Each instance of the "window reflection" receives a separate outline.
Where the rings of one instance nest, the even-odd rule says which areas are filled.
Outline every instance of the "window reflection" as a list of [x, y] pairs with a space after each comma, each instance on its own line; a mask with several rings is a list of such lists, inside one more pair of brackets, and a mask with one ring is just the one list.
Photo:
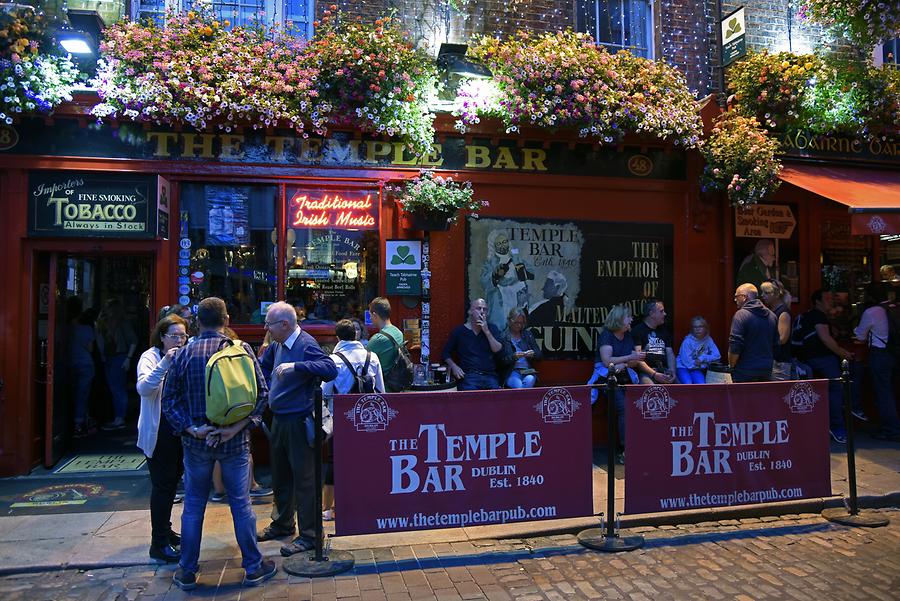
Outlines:
[[277, 237], [275, 226], [275, 211], [278, 194], [277, 187], [260, 185], [242, 186], [211, 184], [184, 184], [181, 197], [182, 229], [186, 225], [190, 244], [187, 249], [183, 243], [178, 267], [179, 287], [188, 286], [191, 305], [208, 296], [217, 296], [225, 300], [232, 324], [263, 323], [262, 308], [277, 298], [277, 282], [275, 257]]
[[362, 318], [370, 300], [377, 296], [379, 239], [377, 230], [351, 230], [305, 228], [288, 230], [287, 237], [288, 248], [286, 294], [287, 302], [305, 309], [306, 315], [305, 323], [332, 323], [342, 318]]

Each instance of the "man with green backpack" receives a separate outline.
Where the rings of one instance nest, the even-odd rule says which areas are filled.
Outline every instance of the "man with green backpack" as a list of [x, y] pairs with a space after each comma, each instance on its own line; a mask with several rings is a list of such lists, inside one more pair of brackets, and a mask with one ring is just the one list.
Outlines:
[[249, 428], [259, 423], [267, 399], [268, 387], [252, 350], [246, 343], [228, 338], [223, 332], [229, 321], [225, 303], [220, 298], [210, 297], [199, 302], [197, 314], [200, 335], [176, 354], [166, 379], [162, 396], [162, 411], [174, 432], [180, 434], [184, 450], [185, 494], [182, 517], [181, 560], [173, 579], [178, 588], [189, 590], [196, 587], [203, 520], [211, 485], [213, 466], [218, 460], [233, 518], [235, 535], [241, 551], [245, 585], [258, 585], [274, 575], [277, 569], [273, 561], [263, 559], [256, 540], [256, 520], [250, 501], [250, 459]]

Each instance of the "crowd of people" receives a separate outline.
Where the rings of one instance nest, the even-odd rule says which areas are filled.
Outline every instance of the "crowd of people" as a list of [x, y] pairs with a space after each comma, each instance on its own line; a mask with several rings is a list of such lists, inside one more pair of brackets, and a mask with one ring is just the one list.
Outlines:
[[[274, 539], [287, 539], [280, 552], [285, 557], [313, 549], [319, 510], [324, 519], [334, 519], [334, 463], [330, 443], [326, 454], [323, 505], [317, 508], [314, 477], [316, 457], [312, 445], [312, 413], [317, 390], [321, 387], [325, 416], [332, 414], [331, 397], [350, 392], [399, 392], [409, 385], [404, 361], [408, 362], [402, 331], [392, 324], [390, 302], [379, 296], [368, 307], [376, 333], [366, 341], [366, 329], [358, 320], [341, 319], [334, 325], [338, 342], [329, 355], [301, 326], [303, 315], [285, 301], [272, 304], [265, 314], [266, 338], [257, 355], [229, 329], [227, 307], [220, 298], [202, 299], [194, 316], [185, 306], [165, 307], [151, 336], [151, 347], [140, 356], [137, 366], [141, 410], [138, 425], [138, 445], [147, 457], [152, 487], [150, 504], [152, 528], [150, 555], [158, 560], [180, 563], [173, 580], [186, 591], [196, 586], [203, 517], [211, 491], [229, 503], [248, 585], [261, 583], [276, 573], [274, 563], [263, 558], [257, 543]], [[733, 294], [736, 305], [724, 357], [711, 337], [706, 319], [697, 315], [675, 354], [673, 338], [667, 328], [664, 302], [648, 298], [636, 320], [627, 304], [615, 305], [607, 314], [596, 343], [594, 369], [588, 384], [599, 384], [613, 376], [619, 384], [701, 384], [707, 382], [707, 371], [715, 364], [735, 382], [756, 382], [814, 377], [828, 377], [831, 435], [840, 443], [844, 438], [840, 360], [854, 357], [836, 343], [829, 330], [830, 293], [814, 291], [811, 309], [792, 320], [789, 294], [778, 280], [768, 279], [758, 286], [742, 283]], [[488, 319], [488, 304], [481, 298], [470, 301], [466, 322], [453, 329], [441, 354], [459, 391], [533, 387], [539, 382], [535, 362], [541, 360], [541, 349], [528, 327], [528, 313], [517, 307], [509, 311], [503, 331]], [[876, 437], [900, 440], [891, 376], [896, 366], [891, 310], [883, 287], [875, 283], [866, 289], [866, 306], [854, 336], [869, 345], [869, 366], [882, 423]], [[209, 422], [205, 381], [211, 357], [229, 345], [240, 345], [252, 360], [253, 401], [244, 418], [226, 425]], [[272, 415], [270, 435], [272, 490], [265, 490], [254, 480], [249, 430], [262, 425], [262, 413], [267, 406]], [[106, 322], [105, 358], [122, 369], [135, 350], [127, 332], [115, 333], [115, 313]], [[251, 494], [273, 494], [271, 522], [257, 532]], [[181, 473], [185, 479], [181, 534], [172, 530], [171, 514]], [[624, 387], [617, 387], [618, 436], [624, 462], [625, 430]]]

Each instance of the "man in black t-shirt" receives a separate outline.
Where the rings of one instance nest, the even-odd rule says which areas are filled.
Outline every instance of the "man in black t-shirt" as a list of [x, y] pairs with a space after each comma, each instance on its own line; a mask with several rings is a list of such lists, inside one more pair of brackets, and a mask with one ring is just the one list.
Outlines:
[[643, 311], [644, 320], [632, 328], [631, 334], [635, 344], [635, 350], [646, 352], [646, 360], [637, 362], [637, 371], [643, 384], [670, 384], [676, 382], [675, 371], [675, 360], [671, 334], [661, 326], [665, 323], [666, 314], [663, 302], [656, 299], [650, 299], [644, 302]]
[[842, 443], [846, 442], [846, 432], [843, 414], [843, 388], [839, 379], [842, 371], [840, 361], [844, 359], [853, 360], [853, 354], [839, 346], [832, 336], [827, 316], [832, 307], [831, 293], [817, 290], [811, 296], [812, 308], [799, 316], [792, 332], [792, 343], [794, 347], [801, 346], [801, 355], [805, 363], [811, 367], [816, 378], [829, 378], [829, 408], [831, 437], [837, 442]]

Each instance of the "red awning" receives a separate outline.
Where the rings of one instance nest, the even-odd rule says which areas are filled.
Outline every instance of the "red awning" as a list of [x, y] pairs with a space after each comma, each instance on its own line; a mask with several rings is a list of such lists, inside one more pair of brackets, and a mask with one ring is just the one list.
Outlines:
[[900, 234], [900, 172], [871, 169], [809, 165], [791, 165], [785, 167], [780, 176], [782, 180], [847, 206], [851, 213], [851, 233], [860, 235], [873, 234]]

